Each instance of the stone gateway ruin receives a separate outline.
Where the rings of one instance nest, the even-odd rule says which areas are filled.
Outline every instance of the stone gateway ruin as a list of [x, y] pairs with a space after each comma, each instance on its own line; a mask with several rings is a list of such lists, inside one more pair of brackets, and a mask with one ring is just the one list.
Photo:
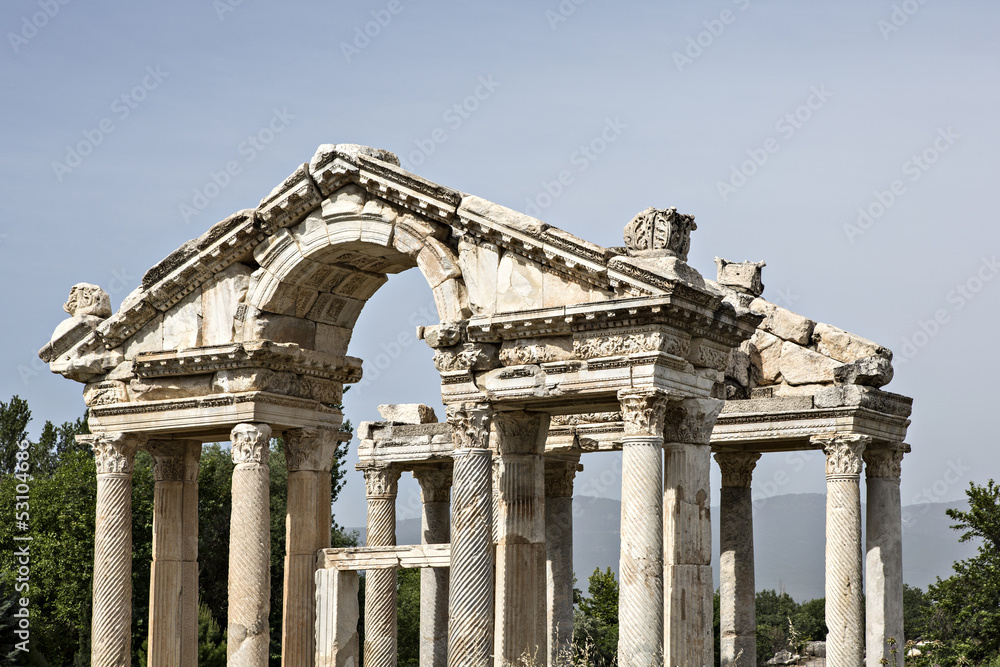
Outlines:
[[[112, 314], [107, 294], [96, 285], [76, 284], [65, 307], [69, 315], [39, 354], [52, 371], [83, 384], [98, 478], [93, 591], [92, 666], [131, 665], [131, 474], [136, 450], [147, 449], [155, 460], [154, 537], [149, 616], [149, 666], [190, 667], [197, 664], [198, 470], [202, 443], [231, 440], [233, 461], [227, 664], [258, 667], [267, 665], [269, 597], [269, 440], [282, 436], [289, 469], [281, 663], [287, 667], [356, 667], [363, 652], [366, 667], [396, 665], [396, 580], [398, 568], [421, 568], [421, 666], [500, 667], [532, 655], [536, 664], [567, 665], [572, 637], [573, 480], [587, 452], [622, 451], [619, 664], [625, 667], [713, 665], [713, 590], [709, 480], [713, 454], [721, 470], [721, 553], [722, 665], [755, 664], [752, 472], [762, 454], [818, 449], [827, 455], [826, 602], [828, 664], [835, 667], [875, 666], [888, 654], [887, 638], [903, 639], [899, 479], [911, 399], [882, 390], [892, 377], [891, 351], [865, 339], [788, 311], [762, 298], [761, 263], [718, 261], [717, 281], [706, 279], [686, 263], [694, 217], [649, 207], [624, 226], [624, 247], [603, 248], [515, 211], [407, 173], [390, 152], [345, 144], [325, 145], [252, 210], [239, 211], [165, 257]], [[347, 355], [354, 325], [368, 299], [394, 274], [408, 271], [432, 289], [440, 322], [417, 333], [434, 350], [446, 420], [423, 405], [381, 406], [382, 422], [360, 424], [358, 449], [368, 502], [367, 546], [331, 550], [330, 474], [335, 447], [342, 437], [342, 388], [361, 379], [362, 361]], [[395, 544], [396, 480], [409, 470], [422, 487], [422, 544]], [[359, 642], [359, 571], [367, 571], [363, 647]], [[867, 486], [867, 516], [861, 516], [861, 471]]]

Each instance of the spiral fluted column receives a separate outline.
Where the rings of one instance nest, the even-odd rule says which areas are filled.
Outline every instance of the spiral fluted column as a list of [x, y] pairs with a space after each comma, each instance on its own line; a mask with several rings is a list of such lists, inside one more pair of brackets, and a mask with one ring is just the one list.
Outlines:
[[488, 406], [480, 404], [448, 405], [448, 422], [451, 426], [454, 443], [453, 462], [451, 553], [449, 592], [448, 664], [463, 667], [493, 667], [494, 595], [492, 492], [492, 453], [489, 447], [489, 434], [492, 412]]
[[812, 443], [822, 445], [826, 456], [827, 500], [826, 531], [826, 621], [829, 633], [827, 637], [827, 664], [831, 667], [859, 667], [863, 664], [865, 635], [862, 618], [862, 577], [861, 510], [859, 480], [862, 467], [862, 454], [871, 437], [848, 435], [813, 436]]
[[198, 593], [198, 565], [197, 554], [198, 532], [198, 476], [201, 447], [201, 441], [149, 441], [148, 447], [153, 458], [154, 490], [153, 541], [150, 587], [148, 667], [184, 667], [197, 664], [198, 648], [197, 619]]
[[315, 576], [317, 552], [329, 545], [331, 528], [329, 483], [330, 473], [339, 440], [339, 433], [336, 429], [322, 428], [304, 428], [285, 431], [284, 446], [288, 473], [286, 523], [286, 551], [284, 563], [282, 642], [282, 667], [313, 667], [315, 660], [315, 641], [316, 589]]
[[141, 436], [121, 433], [108, 433], [79, 439], [91, 444], [95, 454], [97, 475], [97, 484], [92, 618], [91, 663], [94, 667], [129, 667], [131, 663], [132, 569], [132, 525], [131, 486], [135, 453], [144, 440]]
[[720, 515], [720, 561], [721, 663], [722, 667], [756, 667], [755, 579], [753, 517], [751, 489], [752, 473], [761, 455], [756, 452], [726, 452], [714, 454], [722, 472]]
[[[367, 571], [365, 594], [365, 613], [364, 664], [368, 667], [395, 667], [397, 663], [397, 574], [396, 568], [380, 568]], [[366, 547], [396, 546], [396, 514], [395, 507], [400, 470], [392, 466], [367, 463], [361, 463], [356, 467], [364, 472], [368, 507]]]
[[713, 613], [714, 588], [711, 563], [710, 475], [711, 461], [710, 436], [723, 404], [722, 400], [689, 398], [669, 403], [664, 420], [664, 560], [664, 664], [670, 667], [681, 665], [707, 666], [714, 664]]
[[[867, 448], [863, 452], [867, 491], [865, 585], [866, 591], [867, 667], [878, 667], [882, 658], [900, 666], [904, 664], [903, 608], [902, 541], [900, 486], [901, 465], [905, 445], [877, 449]], [[897, 656], [890, 656], [889, 637], [896, 639]]]
[[[419, 663], [426, 667], [446, 667], [448, 643], [448, 606], [449, 568], [421, 568], [420, 612], [420, 645]], [[420, 484], [422, 505], [421, 544], [444, 544], [450, 541], [450, 493], [452, 482], [452, 467], [437, 465], [414, 468], [413, 475]]]
[[244, 423], [235, 425], [231, 433], [232, 455], [235, 464], [232, 480], [232, 502], [229, 563], [229, 590], [227, 663], [229, 667], [265, 667], [268, 663], [269, 649], [270, 572], [269, 446], [271, 435], [270, 425], [257, 423]]
[[619, 392], [624, 422], [622, 465], [622, 486], [618, 664], [622, 667], [647, 667], [661, 664], [663, 648], [663, 486], [663, 422], [667, 396], [659, 390], [629, 390]]
[[573, 604], [574, 573], [573, 566], [573, 489], [575, 473], [581, 468], [578, 455], [567, 459], [547, 460], [545, 464], [545, 525], [547, 570], [546, 591], [546, 610], [547, 650], [549, 667], [563, 667], [572, 664]]

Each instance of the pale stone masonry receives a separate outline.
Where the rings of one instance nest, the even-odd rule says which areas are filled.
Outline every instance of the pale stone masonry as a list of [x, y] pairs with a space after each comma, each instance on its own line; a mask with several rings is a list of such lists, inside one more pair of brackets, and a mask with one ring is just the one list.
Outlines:
[[[136, 450], [146, 447], [155, 459], [153, 578], [150, 583], [149, 664], [160, 667], [193, 665], [197, 558], [197, 453], [202, 443], [232, 440], [234, 461], [229, 593], [229, 665], [264, 665], [269, 642], [269, 440], [282, 437], [289, 469], [281, 658], [285, 666], [357, 667], [363, 649], [370, 665], [396, 665], [395, 581], [398, 568], [421, 567], [421, 663], [487, 667], [528, 654], [563, 665], [572, 617], [572, 476], [583, 453], [623, 450], [619, 665], [707, 665], [713, 663], [710, 453], [723, 468], [722, 543], [723, 664], [752, 664], [753, 598], [752, 462], [758, 454], [825, 449], [828, 459], [827, 575], [830, 665], [860, 665], [867, 640], [869, 665], [884, 656], [887, 637], [901, 635], [901, 557], [898, 482], [912, 400], [883, 390], [892, 378], [892, 351], [866, 339], [784, 309], [764, 298], [763, 263], [718, 260], [715, 281], [686, 264], [695, 219], [672, 208], [646, 208], [624, 224], [624, 247], [601, 247], [519, 212], [407, 173], [389, 151], [350, 144], [326, 144], [253, 208], [232, 214], [152, 267], [115, 312], [101, 287], [83, 282], [72, 287], [64, 309], [68, 314], [39, 353], [51, 370], [82, 384], [98, 475], [92, 654], [93, 665], [128, 665], [131, 636], [131, 473]], [[360, 312], [388, 277], [405, 271], [428, 284], [440, 321], [415, 332], [432, 350], [448, 423], [424, 405], [380, 405], [383, 422], [364, 422], [356, 429], [370, 503], [368, 546], [330, 549], [330, 470], [341, 433], [343, 390], [362, 378], [362, 360], [346, 356]], [[395, 546], [395, 479], [410, 470], [422, 485], [422, 544]], [[867, 544], [861, 545], [859, 492], [863, 457], [869, 498]], [[365, 647], [359, 646], [359, 570], [367, 570]], [[867, 575], [867, 629], [860, 627], [863, 573]]]

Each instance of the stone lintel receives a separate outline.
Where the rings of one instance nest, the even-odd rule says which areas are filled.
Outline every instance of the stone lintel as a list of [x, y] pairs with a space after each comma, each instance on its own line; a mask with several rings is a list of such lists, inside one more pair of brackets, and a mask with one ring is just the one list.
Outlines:
[[430, 568], [450, 567], [451, 548], [450, 544], [426, 544], [389, 547], [357, 547], [325, 549], [319, 553], [318, 567], [322, 569], [335, 569], [343, 571], [351, 571], [386, 568]]

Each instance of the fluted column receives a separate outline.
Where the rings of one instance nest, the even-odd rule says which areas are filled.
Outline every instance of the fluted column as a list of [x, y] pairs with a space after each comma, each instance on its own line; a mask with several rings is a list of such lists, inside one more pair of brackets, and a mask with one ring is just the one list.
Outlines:
[[[447, 667], [448, 630], [448, 604], [449, 568], [421, 568], [420, 612], [420, 634], [419, 663], [426, 667]], [[422, 505], [421, 528], [421, 544], [444, 544], [450, 541], [450, 495], [452, 480], [452, 470], [449, 466], [423, 466], [413, 469], [413, 475], [420, 484]]]
[[618, 664], [622, 667], [647, 667], [660, 664], [663, 656], [663, 514], [663, 421], [667, 397], [661, 390], [622, 390], [618, 396], [622, 409], [624, 425], [622, 464], [622, 481]]
[[526, 656], [543, 660], [546, 652], [545, 589], [546, 557], [544, 515], [544, 468], [542, 457], [548, 426], [548, 416], [537, 413], [515, 412], [497, 412], [493, 420], [495, 441], [493, 447], [497, 454], [497, 526], [494, 654], [496, 659], [515, 662]]
[[716, 399], [689, 399], [670, 401], [664, 420], [664, 557], [664, 663], [668, 667], [695, 665], [710, 665], [714, 664], [713, 609], [714, 586], [711, 563], [711, 527], [710, 504], [711, 433], [724, 402]]
[[270, 561], [269, 452], [271, 429], [269, 425], [257, 423], [244, 423], [235, 425], [231, 433], [232, 453], [234, 464], [232, 483], [232, 507], [230, 532], [227, 664], [231, 667], [266, 667], [269, 655]]
[[547, 664], [551, 667], [562, 667], [572, 664], [573, 638], [573, 596], [574, 580], [573, 557], [573, 487], [575, 474], [580, 468], [578, 455], [568, 460], [546, 460], [545, 465], [545, 527], [547, 572], [546, 593]]
[[80, 439], [90, 443], [95, 453], [97, 484], [93, 587], [91, 663], [94, 667], [129, 667], [131, 663], [132, 569], [132, 527], [131, 486], [135, 453], [144, 440], [140, 435], [122, 433], [108, 433]]
[[720, 515], [720, 562], [721, 666], [726, 667], [756, 667], [755, 580], [753, 518], [751, 490], [752, 473], [761, 455], [756, 452], [726, 452], [714, 454], [722, 472]]
[[197, 555], [198, 533], [198, 474], [202, 443], [198, 441], [150, 441], [148, 446], [154, 461], [154, 507], [149, 619], [148, 667], [184, 667], [198, 663], [198, 560]]
[[282, 644], [282, 667], [313, 667], [315, 659], [315, 639], [316, 589], [315, 576], [317, 551], [329, 546], [331, 528], [329, 484], [330, 473], [339, 440], [338, 430], [325, 428], [305, 428], [285, 431], [284, 445], [288, 474], [286, 522], [286, 549], [284, 569]]
[[[901, 463], [904, 453], [903, 445], [878, 449], [866, 448], [863, 454], [867, 486], [866, 547], [865, 579], [866, 593], [867, 667], [878, 667], [883, 658], [900, 666], [904, 664], [903, 607], [902, 542], [900, 488]], [[887, 641], [890, 637], [896, 640], [897, 653], [895, 657], [890, 656], [890, 647]]]
[[[397, 572], [395, 568], [380, 568], [367, 571], [365, 595], [365, 617], [364, 664], [368, 667], [394, 667], [397, 663]], [[400, 470], [392, 466], [363, 463], [357, 467], [364, 472], [368, 507], [366, 546], [371, 547], [396, 546], [396, 511], [395, 507]]]
[[451, 542], [451, 560], [449, 590], [448, 664], [463, 667], [493, 667], [493, 620], [494, 585], [492, 522], [492, 453], [489, 448], [489, 435], [492, 412], [486, 404], [456, 404], [447, 406], [448, 422], [451, 426], [454, 443]]
[[811, 442], [822, 446], [826, 455], [827, 501], [826, 528], [826, 620], [829, 633], [827, 637], [827, 659], [829, 667], [859, 667], [863, 664], [865, 635], [862, 625], [862, 578], [861, 511], [859, 480], [862, 466], [862, 453], [871, 439], [866, 436], [832, 434], [828, 436], [814, 436]]

